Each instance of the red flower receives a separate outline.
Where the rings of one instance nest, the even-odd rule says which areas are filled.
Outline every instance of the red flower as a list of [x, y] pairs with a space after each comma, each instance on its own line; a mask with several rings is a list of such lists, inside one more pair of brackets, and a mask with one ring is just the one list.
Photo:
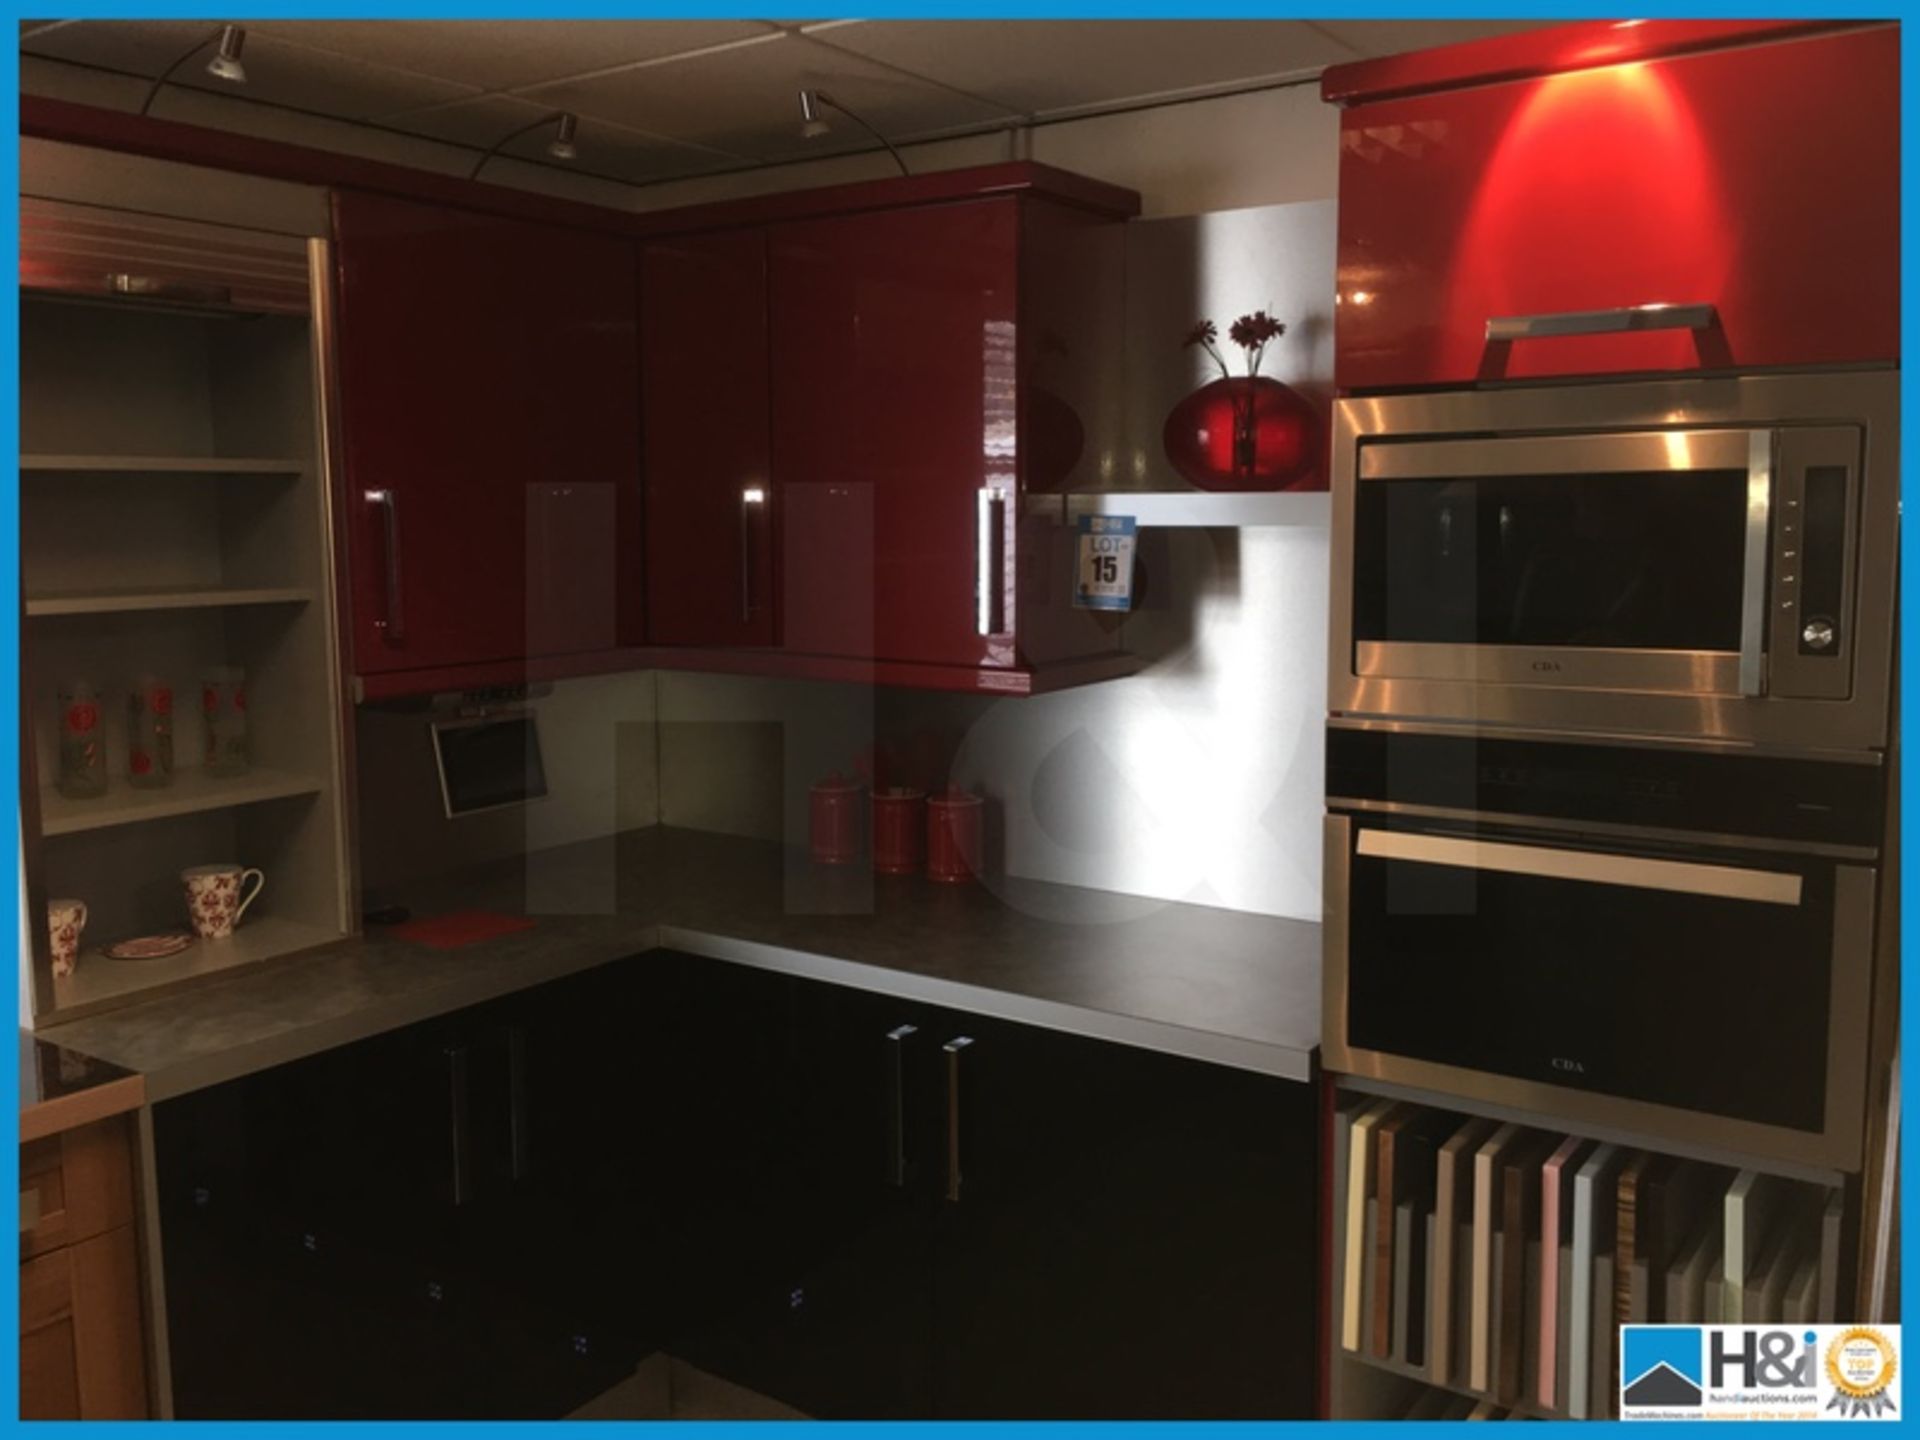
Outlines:
[[210, 716], [216, 713], [218, 703], [216, 689], [211, 686], [204, 686], [202, 697], [203, 711]]
[[135, 775], [146, 775], [152, 770], [152, 761], [145, 751], [136, 749], [130, 753], [129, 766], [131, 773]]
[[68, 729], [75, 733], [86, 733], [92, 731], [98, 723], [98, 709], [94, 704], [86, 702], [71, 704], [65, 714], [65, 722]]
[[1267, 344], [1285, 333], [1285, 325], [1273, 319], [1262, 309], [1249, 315], [1240, 317], [1230, 326], [1229, 335], [1232, 342], [1241, 348], [1251, 350]]
[[166, 686], [158, 686], [149, 692], [148, 700], [149, 708], [154, 715], [161, 716], [170, 714], [173, 706], [173, 698], [171, 688]]
[[1209, 346], [1218, 339], [1217, 326], [1210, 320], [1202, 320], [1194, 325], [1183, 343], [1183, 347]]

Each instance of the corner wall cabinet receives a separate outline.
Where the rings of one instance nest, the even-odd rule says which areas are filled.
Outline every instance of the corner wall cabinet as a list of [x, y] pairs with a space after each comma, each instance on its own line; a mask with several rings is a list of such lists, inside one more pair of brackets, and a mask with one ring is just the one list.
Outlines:
[[[907, 203], [882, 186], [854, 187], [841, 203], [773, 200], [695, 217], [732, 225], [649, 241], [641, 249], [649, 639], [661, 663], [887, 680], [931, 687], [1023, 692], [1054, 665], [1118, 674], [1121, 659], [1112, 626], [1072, 608], [1072, 537], [1028, 512], [1026, 498], [1096, 472], [1104, 410], [1118, 391], [1121, 225], [1137, 204], [1123, 192], [1069, 196], [1039, 171], [1016, 193], [968, 193], [960, 175], [940, 203]], [[723, 659], [700, 647], [767, 651]]]

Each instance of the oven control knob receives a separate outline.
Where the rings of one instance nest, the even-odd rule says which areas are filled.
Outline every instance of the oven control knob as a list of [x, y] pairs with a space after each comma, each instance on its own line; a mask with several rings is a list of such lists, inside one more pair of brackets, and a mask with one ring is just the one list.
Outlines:
[[1822, 617], [1815, 617], [1808, 620], [1803, 627], [1800, 638], [1804, 649], [1819, 652], [1830, 650], [1836, 641], [1837, 633], [1831, 621]]

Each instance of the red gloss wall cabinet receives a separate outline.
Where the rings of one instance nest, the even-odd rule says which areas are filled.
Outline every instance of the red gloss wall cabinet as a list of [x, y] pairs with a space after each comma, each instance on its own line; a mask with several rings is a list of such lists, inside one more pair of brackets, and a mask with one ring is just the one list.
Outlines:
[[[1456, 384], [1512, 378], [1892, 361], [1898, 358], [1898, 27], [1879, 26], [1355, 103], [1342, 115], [1337, 383], [1345, 390]], [[1653, 304], [1714, 306], [1709, 326], [1489, 341], [1489, 319], [1611, 310]]]
[[[350, 559], [353, 669], [366, 675], [609, 650], [620, 640], [622, 552], [640, 541], [639, 385], [633, 245], [623, 238], [352, 191], [335, 193], [339, 315], [338, 360], [347, 489], [342, 527]], [[641, 611], [638, 596], [623, 598], [630, 625]]]
[[[1008, 196], [785, 222], [769, 229], [768, 261], [772, 367], [772, 450], [780, 535], [781, 645], [786, 652], [993, 671], [1116, 648], [1092, 617], [1066, 612], [1071, 589], [1058, 527], [1024, 521], [1021, 505], [1039, 457], [1050, 481], [1071, 474], [1086, 444], [1083, 422], [1055, 390], [1037, 412], [1030, 385], [1041, 337], [1026, 333], [1029, 295], [1048, 284], [1051, 257], [1069, 252], [1053, 232], [1099, 229], [1111, 219], [1042, 201]], [[1087, 345], [1083, 363], [1117, 362], [1118, 350]], [[1068, 346], [1055, 328], [1050, 344]]]
[[766, 246], [765, 231], [756, 227], [647, 243], [641, 249], [642, 429], [646, 479], [645, 577], [649, 639], [661, 645], [771, 646], [775, 638], [773, 526], [770, 458]]
[[1003, 596], [987, 599], [997, 614], [981, 624], [979, 585], [999, 589], [1008, 570], [1015, 474], [1018, 201], [986, 200], [963, 204], [844, 216], [775, 226], [769, 238], [774, 364], [773, 425], [783, 513], [783, 629], [786, 648], [805, 653], [971, 666], [1014, 663]]

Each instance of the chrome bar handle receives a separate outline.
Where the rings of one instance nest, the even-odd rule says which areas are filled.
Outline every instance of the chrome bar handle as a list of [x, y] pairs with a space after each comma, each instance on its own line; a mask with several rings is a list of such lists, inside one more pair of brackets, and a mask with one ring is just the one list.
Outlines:
[[905, 1042], [918, 1031], [916, 1026], [903, 1024], [888, 1032], [885, 1056], [886, 1098], [886, 1183], [895, 1188], [905, 1188], [907, 1176], [907, 1160], [904, 1059]]
[[1712, 327], [1716, 320], [1716, 307], [1710, 303], [1657, 303], [1608, 309], [1489, 318], [1486, 323], [1487, 342], [1509, 342], [1517, 340], [1660, 330], [1704, 330]]
[[760, 486], [750, 486], [742, 488], [740, 500], [741, 619], [750, 623], [753, 609], [753, 556], [752, 539], [753, 517], [766, 504], [766, 490]]
[[119, 272], [106, 276], [106, 288], [109, 294], [131, 298], [158, 300], [181, 304], [213, 306], [226, 306], [232, 303], [231, 286], [212, 283], [199, 283]]
[[1799, 873], [1540, 846], [1411, 831], [1363, 829], [1358, 836], [1357, 854], [1370, 857], [1564, 881], [1582, 882], [1791, 906], [1801, 905], [1804, 883]]
[[976, 630], [981, 637], [993, 636], [1004, 632], [1004, 585], [1005, 523], [1008, 495], [1002, 487], [981, 487], [976, 494]]
[[366, 502], [379, 508], [383, 517], [385, 555], [384, 560], [385, 590], [384, 614], [373, 622], [389, 643], [399, 644], [404, 638], [400, 550], [400, 525], [397, 493], [388, 487], [364, 490], [363, 497]]
[[451, 1188], [452, 1204], [456, 1207], [464, 1207], [471, 1198], [468, 1063], [468, 1052], [465, 1046], [445, 1048], [444, 1053], [447, 1059], [450, 1094], [451, 1160]]
[[526, 1044], [524, 1027], [515, 1025], [508, 1028], [507, 1036], [509, 1068], [509, 1136], [512, 1178], [516, 1181], [525, 1179], [530, 1170], [530, 1139], [528, 1122]]
[[1737, 675], [1739, 692], [1743, 697], [1760, 697], [1765, 691], [1765, 647], [1769, 616], [1768, 566], [1771, 537], [1771, 504], [1773, 484], [1773, 433], [1757, 429], [1748, 434], [1747, 492], [1742, 590], [1741, 637]]
[[960, 1203], [962, 1196], [962, 1130], [961, 1097], [962, 1076], [961, 1057], [965, 1050], [974, 1044], [973, 1038], [962, 1035], [949, 1040], [944, 1047], [947, 1073], [947, 1170], [946, 1199], [951, 1203]]

